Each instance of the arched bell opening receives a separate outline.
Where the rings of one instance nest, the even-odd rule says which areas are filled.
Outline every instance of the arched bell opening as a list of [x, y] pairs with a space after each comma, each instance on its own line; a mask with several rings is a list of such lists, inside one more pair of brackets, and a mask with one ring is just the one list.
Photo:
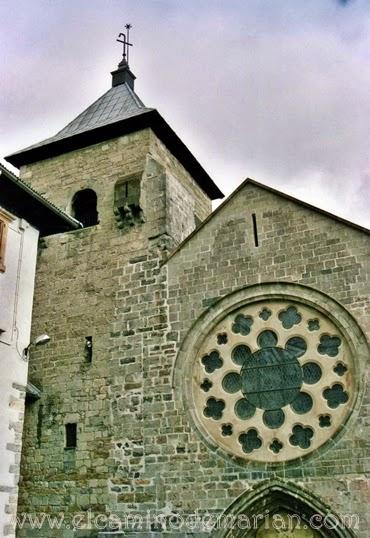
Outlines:
[[97, 202], [97, 196], [94, 190], [90, 189], [84, 189], [77, 192], [74, 196], [72, 200], [72, 213], [73, 217], [83, 224], [84, 228], [85, 227], [93, 226], [99, 223], [98, 219]]

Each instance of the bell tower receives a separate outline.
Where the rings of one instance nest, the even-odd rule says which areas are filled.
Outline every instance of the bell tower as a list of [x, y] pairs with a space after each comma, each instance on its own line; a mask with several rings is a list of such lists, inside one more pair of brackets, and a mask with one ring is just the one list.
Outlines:
[[[181, 241], [210, 213], [212, 200], [224, 196], [200, 164], [155, 108], [146, 107], [134, 90], [135, 77], [128, 64], [130, 47], [129, 32], [132, 25], [126, 24], [124, 33], [120, 33], [117, 41], [123, 44], [123, 56], [116, 69], [111, 72], [112, 84], [111, 88], [55, 135], [5, 158], [20, 170], [21, 177], [46, 194], [51, 200], [79, 218], [84, 227], [101, 224], [103, 230], [112, 217], [120, 230], [150, 222], [157, 236], [164, 232], [176, 243]], [[102, 219], [98, 218], [109, 196], [113, 212]], [[112, 188], [108, 190], [108, 181]]]
[[[98, 514], [115, 512], [118, 503], [140, 502], [140, 492], [146, 483], [146, 492], [141, 499], [149, 504], [161, 493], [155, 477], [146, 473], [144, 461], [146, 428], [155, 423], [144, 421], [145, 415], [155, 411], [152, 405], [156, 398], [172, 398], [171, 394], [163, 393], [163, 385], [168, 376], [161, 366], [163, 358], [174, 346], [168, 318], [166, 272], [162, 264], [168, 253], [194, 230], [197, 222], [204, 220], [211, 212], [211, 201], [223, 195], [193, 155], [155, 108], [146, 107], [134, 90], [135, 77], [128, 64], [129, 39], [127, 33], [119, 36], [124, 48], [123, 58], [112, 74], [112, 87], [54, 136], [8, 156], [7, 160], [20, 169], [21, 178], [45, 195], [48, 200], [65, 209], [81, 222], [81, 229], [44, 239], [39, 249], [32, 334], [47, 332], [52, 340], [47, 348], [34, 350], [30, 357], [30, 380], [40, 391], [40, 397], [26, 403], [19, 512], [49, 512], [52, 496], [53, 511], [65, 513], [66, 520], [77, 513], [88, 509]], [[114, 484], [127, 481], [127, 492]]]

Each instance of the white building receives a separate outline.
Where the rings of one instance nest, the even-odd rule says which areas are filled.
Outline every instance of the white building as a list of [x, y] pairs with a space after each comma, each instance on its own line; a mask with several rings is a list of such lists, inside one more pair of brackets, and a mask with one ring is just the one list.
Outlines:
[[0, 164], [0, 373], [0, 536], [15, 536], [12, 521], [16, 513], [18, 485], [21, 451], [23, 418], [26, 393], [32, 398], [37, 397], [37, 389], [27, 384], [27, 352], [30, 341], [31, 321], [38, 238], [45, 236], [78, 228], [78, 222], [62, 212]]

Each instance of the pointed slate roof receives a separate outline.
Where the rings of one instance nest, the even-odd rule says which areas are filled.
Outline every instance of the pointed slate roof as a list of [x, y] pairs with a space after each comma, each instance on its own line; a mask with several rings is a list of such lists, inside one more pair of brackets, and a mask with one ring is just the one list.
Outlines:
[[128, 84], [122, 84], [111, 88], [91, 105], [54, 136], [31, 146], [22, 151], [22, 152], [49, 144], [53, 142], [85, 132], [90, 131], [96, 128], [116, 122], [125, 120], [134, 116], [154, 110], [145, 106]]
[[131, 88], [128, 84], [121, 84], [110, 89], [101, 97], [91, 105], [57, 134], [53, 139], [58, 139], [95, 128], [99, 126], [105, 125], [131, 117], [152, 110], [151, 108], [147, 108]]
[[112, 72], [112, 87], [84, 111], [54, 136], [7, 156], [6, 160], [17, 167], [52, 157], [133, 132], [150, 127], [180, 162], [211, 199], [222, 198], [223, 194], [197, 160], [159, 113], [155, 109], [146, 107], [134, 91], [134, 83], [135, 77], [129, 69], [127, 63], [121, 62], [117, 70]]

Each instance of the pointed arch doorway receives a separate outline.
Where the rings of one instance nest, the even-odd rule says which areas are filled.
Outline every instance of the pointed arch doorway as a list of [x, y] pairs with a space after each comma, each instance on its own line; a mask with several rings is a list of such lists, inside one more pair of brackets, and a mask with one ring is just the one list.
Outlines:
[[223, 514], [216, 534], [217, 538], [355, 538], [355, 534], [343, 524], [340, 517], [333, 512], [318, 499], [310, 493], [293, 484], [276, 480], [262, 483], [254, 489], [243, 494], [237, 499], [232, 504]]

